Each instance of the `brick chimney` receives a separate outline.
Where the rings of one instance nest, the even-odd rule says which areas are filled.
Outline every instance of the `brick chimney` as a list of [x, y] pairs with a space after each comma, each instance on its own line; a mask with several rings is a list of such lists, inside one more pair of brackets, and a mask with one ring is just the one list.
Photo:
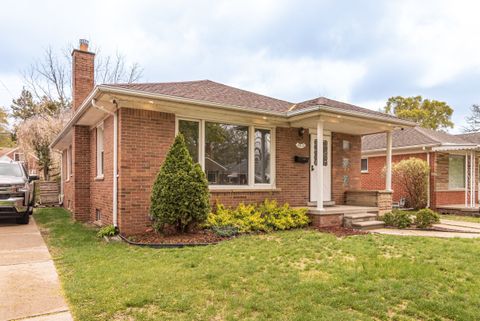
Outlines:
[[88, 40], [84, 39], [80, 39], [79, 44], [79, 49], [74, 49], [72, 53], [72, 88], [73, 104], [72, 106], [75, 113], [78, 108], [94, 88], [94, 62], [95, 54], [88, 51]]

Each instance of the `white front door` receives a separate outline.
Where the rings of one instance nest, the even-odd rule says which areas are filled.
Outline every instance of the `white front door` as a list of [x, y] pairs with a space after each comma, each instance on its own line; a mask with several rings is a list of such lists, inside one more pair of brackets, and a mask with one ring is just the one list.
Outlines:
[[314, 135], [310, 135], [310, 201], [317, 201], [317, 192], [318, 188], [317, 177], [317, 172], [320, 168], [324, 171], [323, 194], [324, 201], [331, 201], [331, 136], [324, 134], [323, 151], [323, 160], [317, 160], [317, 142], [316, 135], [312, 134]]

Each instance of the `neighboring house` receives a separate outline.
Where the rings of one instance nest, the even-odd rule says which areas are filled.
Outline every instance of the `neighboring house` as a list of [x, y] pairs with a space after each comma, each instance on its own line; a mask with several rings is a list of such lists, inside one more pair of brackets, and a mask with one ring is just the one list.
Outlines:
[[[64, 206], [72, 211], [75, 219], [115, 225], [125, 234], [142, 233], [150, 223], [149, 212], [151, 187], [177, 132], [184, 133], [191, 156], [205, 169], [210, 186], [212, 203], [219, 202], [233, 206], [241, 202], [260, 202], [267, 198], [289, 203], [293, 206], [312, 206], [311, 212], [317, 225], [340, 225], [345, 211], [342, 206], [324, 207], [324, 205], [345, 204], [348, 200], [348, 192], [360, 190], [361, 135], [390, 131], [396, 128], [409, 127], [414, 124], [389, 115], [321, 97], [296, 104], [239, 89], [207, 80], [165, 83], [94, 85], [94, 54], [88, 51], [88, 42], [81, 41], [80, 50], [73, 50], [73, 117], [50, 146], [62, 154], [62, 193]], [[391, 191], [374, 193], [382, 198], [382, 210], [391, 208]]]
[[27, 153], [27, 156], [21, 151], [19, 147], [4, 147], [0, 149], [0, 160], [8, 160], [24, 162], [28, 171], [30, 175], [39, 175], [38, 164], [38, 159], [34, 155]]
[[[393, 132], [393, 163], [413, 157], [427, 161], [430, 166], [428, 201], [428, 206], [443, 212], [478, 211], [478, 194], [480, 190], [478, 186], [478, 151], [480, 147], [480, 138], [479, 134], [453, 135], [420, 127], [400, 129]], [[383, 179], [386, 157], [385, 134], [375, 134], [363, 137], [362, 142], [361, 185], [362, 189], [381, 189], [386, 186]], [[400, 184], [394, 177], [393, 186], [393, 202], [400, 202], [406, 195]]]

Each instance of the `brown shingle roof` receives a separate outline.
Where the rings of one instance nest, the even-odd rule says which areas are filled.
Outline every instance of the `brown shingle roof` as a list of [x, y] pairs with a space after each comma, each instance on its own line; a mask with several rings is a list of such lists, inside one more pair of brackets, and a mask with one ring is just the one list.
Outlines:
[[[470, 142], [456, 135], [452, 135], [447, 133], [424, 128], [418, 126], [413, 128], [406, 128], [402, 130], [393, 130], [392, 141], [393, 148], [405, 147], [423, 145], [450, 145], [454, 144], [461, 145], [470, 145]], [[386, 133], [380, 133], [362, 137], [362, 151], [380, 150], [386, 148]]]
[[343, 111], [349, 111], [379, 117], [383, 117], [390, 120], [399, 120], [397, 117], [365, 108], [322, 97], [317, 98], [294, 104], [290, 102], [247, 91], [208, 80], [160, 83], [109, 84], [103, 85], [110, 87], [121, 88], [151, 93], [184, 98], [201, 101], [267, 111], [279, 112], [298, 111], [311, 107], [320, 106], [326, 106]]
[[319, 97], [314, 99], [305, 101], [297, 104], [291, 109], [293, 111], [306, 109], [310, 107], [319, 106], [326, 106], [334, 108], [341, 110], [366, 114], [379, 117], [383, 117], [393, 119], [398, 119], [397, 117], [384, 113], [372, 110], [354, 105], [338, 101], [324, 97]]
[[208, 80], [202, 80], [198, 81], [175, 82], [163, 83], [124, 84], [114, 84], [108, 86], [124, 88], [146, 92], [197, 100], [220, 104], [225, 104], [242, 107], [253, 108], [270, 111], [283, 112], [289, 109], [293, 104], [289, 102], [258, 94]]
[[456, 135], [456, 136], [461, 138], [469, 142], [477, 144], [480, 144], [480, 132], [477, 132], [475, 133], [460, 134]]

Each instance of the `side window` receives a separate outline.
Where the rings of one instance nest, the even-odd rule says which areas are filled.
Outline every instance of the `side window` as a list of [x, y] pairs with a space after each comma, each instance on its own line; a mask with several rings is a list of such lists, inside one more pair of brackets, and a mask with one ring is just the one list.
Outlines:
[[362, 158], [361, 161], [361, 172], [365, 173], [368, 172], [368, 158]]

